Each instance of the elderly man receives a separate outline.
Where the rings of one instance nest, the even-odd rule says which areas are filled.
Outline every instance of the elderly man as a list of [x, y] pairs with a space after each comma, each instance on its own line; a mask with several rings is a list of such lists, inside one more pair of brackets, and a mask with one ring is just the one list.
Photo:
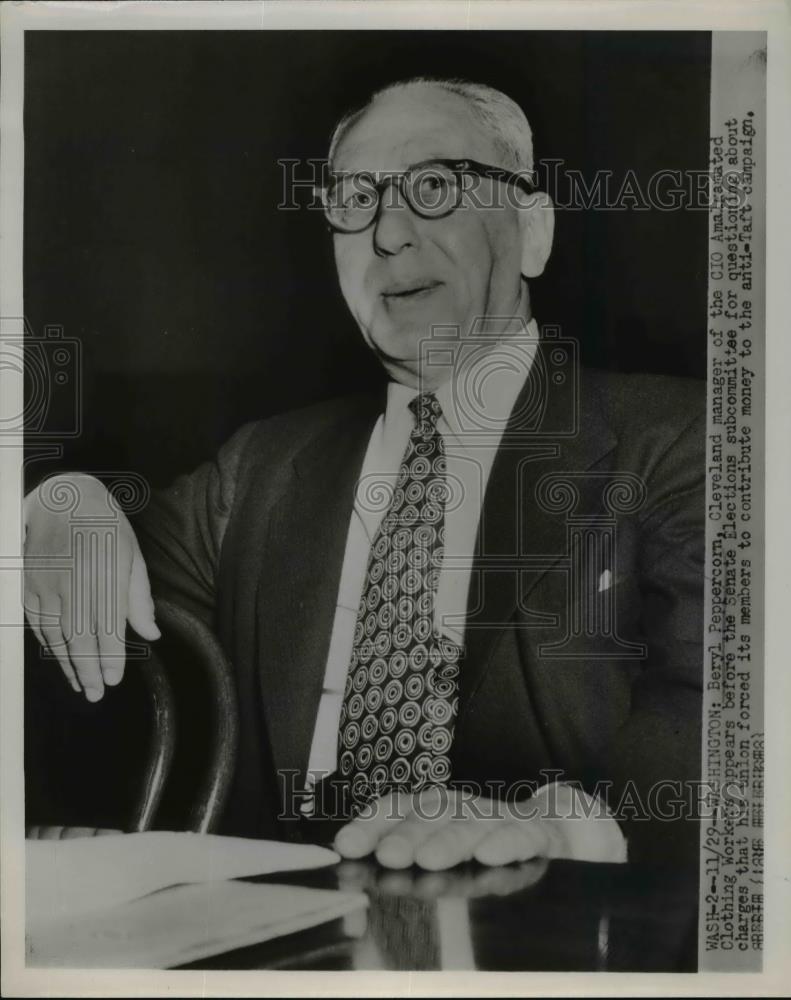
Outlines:
[[[234, 666], [243, 722], [240, 759], [223, 830], [252, 836], [311, 836], [310, 818], [289, 823], [295, 796], [305, 817], [326, 812], [322, 790], [345, 788], [337, 849], [350, 858], [374, 852], [383, 865], [444, 868], [470, 858], [496, 865], [537, 855], [602, 860], [636, 858], [696, 858], [697, 828], [686, 816], [699, 766], [703, 565], [704, 393], [694, 381], [576, 371], [567, 341], [542, 340], [531, 310], [528, 280], [542, 273], [551, 248], [554, 215], [549, 197], [529, 188], [533, 140], [524, 114], [510, 98], [485, 86], [458, 81], [415, 79], [391, 85], [341, 121], [333, 135], [324, 203], [342, 292], [366, 342], [392, 378], [385, 393], [335, 400], [243, 427], [210, 463], [179, 479], [128, 526], [117, 572], [119, 615], [146, 639], [158, 638], [149, 586], [194, 611], [216, 630]], [[81, 638], [69, 628], [69, 578], [30, 571], [26, 594], [31, 626], [56, 655], [73, 687], [94, 702], [123, 675], [123, 638], [104, 628]], [[27, 501], [27, 552], [38, 556], [67, 551], [68, 523], [31, 495]], [[80, 483], [84, 504], [105, 504], [102, 484], [85, 477]]]

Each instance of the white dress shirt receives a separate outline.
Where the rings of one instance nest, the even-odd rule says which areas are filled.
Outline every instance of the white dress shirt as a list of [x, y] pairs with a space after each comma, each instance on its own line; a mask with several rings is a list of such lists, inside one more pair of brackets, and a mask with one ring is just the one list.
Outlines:
[[[517, 335], [492, 344], [483, 341], [472, 345], [461, 356], [452, 376], [435, 390], [443, 413], [437, 425], [444, 439], [449, 497], [445, 513], [445, 550], [435, 602], [435, 623], [438, 630], [459, 645], [464, 646], [465, 617], [473, 554], [483, 499], [491, 467], [511, 412], [532, 365], [539, 334], [535, 320]], [[352, 655], [354, 629], [365, 580], [371, 544], [391, 500], [393, 489], [415, 420], [407, 405], [418, 394], [415, 389], [396, 383], [389, 383], [385, 413], [380, 416], [372, 432], [358, 482], [349, 527], [326, 669], [309, 759], [307, 780], [310, 785], [336, 770], [338, 729], [345, 683]]]

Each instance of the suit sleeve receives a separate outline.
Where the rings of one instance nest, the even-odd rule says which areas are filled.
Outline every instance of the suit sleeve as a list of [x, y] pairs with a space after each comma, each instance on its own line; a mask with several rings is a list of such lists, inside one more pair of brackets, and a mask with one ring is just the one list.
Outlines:
[[214, 625], [216, 580], [224, 534], [233, 508], [240, 476], [245, 465], [245, 453], [256, 425], [251, 422], [237, 431], [213, 460], [204, 463], [191, 473], [180, 476], [168, 488], [154, 492], [146, 508], [131, 520], [143, 554], [155, 598], [164, 597], [193, 612], [210, 627]]
[[705, 413], [695, 418], [658, 460], [647, 480], [647, 501], [641, 513], [639, 572], [642, 596], [642, 629], [648, 645], [648, 661], [633, 687], [631, 712], [610, 749], [610, 775], [614, 777], [620, 806], [618, 817], [629, 842], [629, 857], [634, 860], [674, 860], [696, 863], [699, 850], [699, 828], [693, 817], [700, 774], [701, 742], [705, 509]]

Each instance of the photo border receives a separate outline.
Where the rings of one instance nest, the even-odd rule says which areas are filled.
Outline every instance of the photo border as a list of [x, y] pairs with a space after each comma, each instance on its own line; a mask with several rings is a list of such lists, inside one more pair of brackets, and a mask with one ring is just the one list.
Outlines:
[[[786, 778], [791, 749], [785, 706], [791, 705], [791, 672], [787, 671], [783, 627], [791, 598], [787, 567], [791, 558], [789, 519], [791, 410], [786, 382], [791, 368], [791, 339], [787, 332], [791, 295], [788, 273], [791, 193], [791, 13], [782, 0], [708, 0], [698, 3], [582, 0], [487, 2], [382, 2], [321, 0], [237, 3], [24, 3], [3, 5], [0, 92], [0, 275], [0, 317], [22, 317], [23, 66], [25, 30], [179, 30], [386, 29], [516, 30], [569, 29], [768, 31], [767, 127], [766, 408], [766, 495], [765, 679], [767, 750], [766, 795], [765, 960], [762, 974], [512, 973], [456, 972], [209, 972], [29, 969], [24, 966], [24, 841], [22, 628], [0, 628], [0, 702], [2, 709], [0, 764], [0, 814], [2, 910], [2, 995], [7, 996], [151, 996], [362, 995], [375, 996], [562, 995], [566, 996], [645, 995], [785, 995], [791, 968], [786, 942], [791, 939], [791, 853], [787, 837], [791, 826], [791, 790]], [[18, 575], [21, 571], [22, 442], [7, 438], [0, 448], [0, 593], [5, 621], [22, 623]], [[0, 370], [0, 416], [22, 410], [22, 383], [18, 373]]]

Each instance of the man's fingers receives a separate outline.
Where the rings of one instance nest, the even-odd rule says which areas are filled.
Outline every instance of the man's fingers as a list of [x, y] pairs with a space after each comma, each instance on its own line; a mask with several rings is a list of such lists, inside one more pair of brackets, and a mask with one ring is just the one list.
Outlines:
[[516, 861], [526, 861], [539, 856], [550, 856], [552, 843], [543, 823], [538, 820], [524, 820], [503, 820], [474, 848], [474, 858], [483, 864], [494, 866], [509, 864]]
[[97, 637], [102, 677], [106, 686], [114, 686], [119, 684], [123, 677], [125, 661], [125, 643], [117, 634], [110, 632], [99, 632]]
[[91, 629], [91, 624], [86, 615], [75, 610], [70, 598], [62, 598], [64, 630], [67, 634], [69, 657], [86, 698], [89, 702], [98, 702], [104, 694], [104, 682], [102, 677], [101, 664], [97, 637]]
[[97, 702], [103, 697], [104, 687], [98, 645], [96, 636], [89, 634], [73, 638], [68, 645], [69, 655], [86, 698], [90, 702]]
[[396, 825], [382, 837], [376, 849], [376, 858], [383, 866], [391, 868], [404, 868], [414, 864], [416, 852], [423, 843], [449, 821], [450, 809], [447, 790], [433, 788], [416, 794], [413, 801], [413, 811], [404, 821]]
[[415, 854], [415, 860], [418, 865], [426, 870], [435, 871], [446, 869], [472, 859], [475, 847], [493, 832], [493, 824], [499, 824], [505, 821], [494, 819], [468, 816], [468, 817], [451, 819], [447, 824], [433, 834], [418, 847]]
[[412, 795], [406, 792], [392, 792], [369, 804], [356, 818], [342, 828], [335, 837], [334, 847], [344, 858], [355, 859], [368, 855], [373, 851], [385, 832], [404, 820], [412, 811]]
[[38, 595], [32, 592], [26, 591], [24, 595], [24, 609], [27, 620], [39, 644], [43, 647], [47, 645], [41, 630], [40, 620], [41, 616], [40, 607], [40, 601]]
[[88, 701], [95, 702], [102, 698], [104, 689], [97, 633], [100, 615], [99, 610], [100, 599], [109, 583], [106, 578], [107, 564], [107, 552], [99, 532], [77, 533], [75, 540], [74, 565], [74, 580], [68, 597], [63, 600], [64, 608], [63, 621], [71, 626], [67, 636], [69, 647], [69, 655]]
[[125, 645], [125, 635], [127, 608], [126, 579], [122, 579], [113, 566], [106, 566], [106, 572], [99, 576], [97, 602], [97, 639], [102, 674], [104, 682], [107, 686], [117, 685], [122, 680], [124, 669]]
[[[63, 633], [61, 613], [61, 603], [57, 595], [41, 595], [40, 600], [40, 627], [47, 647], [52, 655], [56, 657], [65, 675], [73, 688], [77, 680], [69, 658], [67, 643]], [[80, 690], [79, 683], [74, 690]]]
[[377, 860], [385, 867], [399, 869], [411, 866], [415, 861], [415, 854], [420, 845], [435, 831], [438, 820], [422, 818], [413, 814], [380, 840], [375, 852]]
[[42, 649], [49, 650], [56, 656], [65, 677], [75, 692], [79, 694], [82, 690], [69, 658], [63, 633], [56, 621], [48, 622], [52, 629], [51, 636], [55, 645], [53, 650], [43, 632], [43, 625], [41, 609], [41, 601], [38, 595], [28, 590], [25, 594], [25, 612], [31, 628]]
[[133, 535], [133, 552], [129, 584], [128, 617], [130, 626], [143, 638], [152, 641], [160, 638], [161, 634], [155, 622], [154, 606], [149, 579], [145, 563], [136, 540]]

